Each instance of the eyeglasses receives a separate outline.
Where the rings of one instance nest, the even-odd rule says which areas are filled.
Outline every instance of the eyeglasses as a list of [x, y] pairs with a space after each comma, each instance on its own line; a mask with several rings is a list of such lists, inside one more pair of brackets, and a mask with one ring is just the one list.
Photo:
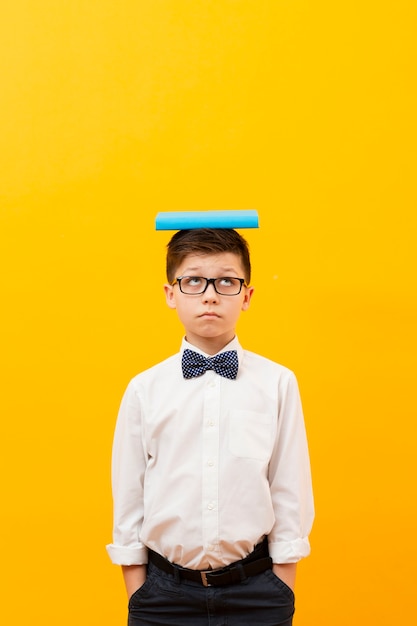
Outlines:
[[228, 277], [210, 278], [195, 276], [184, 276], [176, 278], [172, 285], [178, 284], [181, 292], [187, 295], [196, 295], [203, 294], [207, 289], [210, 283], [212, 284], [215, 290], [219, 295], [232, 296], [238, 295], [241, 292], [242, 286], [248, 287], [246, 286], [245, 279], [241, 278]]

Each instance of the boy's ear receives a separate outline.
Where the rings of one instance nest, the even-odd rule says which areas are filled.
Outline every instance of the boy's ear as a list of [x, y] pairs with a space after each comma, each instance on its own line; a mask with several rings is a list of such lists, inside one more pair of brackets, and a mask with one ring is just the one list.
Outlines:
[[242, 304], [242, 311], [246, 311], [249, 307], [252, 296], [254, 292], [254, 287], [249, 287], [245, 289], [247, 290], [246, 291]]
[[173, 286], [169, 284], [165, 284], [164, 287], [164, 291], [166, 299], [166, 302], [169, 308], [174, 309], [176, 309], [176, 305], [174, 293], [174, 288]]

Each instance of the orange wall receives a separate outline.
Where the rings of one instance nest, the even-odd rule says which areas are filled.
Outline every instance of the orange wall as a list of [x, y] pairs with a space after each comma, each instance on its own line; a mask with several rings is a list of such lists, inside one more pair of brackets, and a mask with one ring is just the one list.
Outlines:
[[122, 392], [131, 375], [178, 349], [182, 329], [163, 300], [164, 248], [170, 234], [154, 232], [154, 215], [164, 210], [257, 208], [262, 223], [258, 231], [245, 231], [252, 247], [256, 293], [250, 311], [243, 316], [239, 332], [243, 344], [295, 369], [301, 386], [310, 441], [317, 510], [310, 557], [299, 566], [296, 626], [387, 626], [410, 623], [415, 590], [416, 528], [415, 468], [416, 416], [415, 387], [416, 321], [416, 183], [415, 2], [300, 0], [162, 0], [90, 1], [16, 0], [1, 9], [0, 184], [1, 326], [1, 436], [3, 601], [0, 607], [0, 621], [5, 624], [51, 624], [86, 624], [125, 624], [125, 598], [119, 570], [109, 563], [104, 547], [111, 537], [110, 450], [115, 417]]

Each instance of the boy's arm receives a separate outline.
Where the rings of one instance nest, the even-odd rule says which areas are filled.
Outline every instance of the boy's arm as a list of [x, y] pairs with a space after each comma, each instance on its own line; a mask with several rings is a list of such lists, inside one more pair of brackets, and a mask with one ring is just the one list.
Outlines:
[[273, 561], [275, 573], [291, 587], [294, 583], [296, 569], [293, 565], [310, 553], [309, 535], [314, 517], [314, 509], [308, 448], [301, 402], [296, 379], [292, 372], [289, 372], [279, 380], [277, 431], [274, 446], [269, 465], [269, 479], [272, 501], [275, 513], [275, 523], [268, 536], [269, 551]]
[[142, 414], [140, 398], [135, 383], [131, 381], [123, 397], [118, 416], [114, 435], [112, 455], [113, 527], [113, 542], [107, 545], [107, 551], [113, 563], [119, 565], [127, 566], [147, 563], [147, 548], [140, 539], [140, 533], [143, 521], [144, 508], [143, 499], [143, 490], [144, 476], [146, 469], [146, 461], [145, 445], [142, 430]]
[[273, 566], [273, 570], [274, 574], [280, 578], [289, 587], [294, 591], [296, 574], [297, 563], [275, 564], [274, 562]]
[[124, 579], [126, 589], [129, 600], [134, 592], [140, 588], [144, 583], [146, 579], [146, 573], [147, 565], [131, 565], [129, 566], [122, 566], [122, 571]]

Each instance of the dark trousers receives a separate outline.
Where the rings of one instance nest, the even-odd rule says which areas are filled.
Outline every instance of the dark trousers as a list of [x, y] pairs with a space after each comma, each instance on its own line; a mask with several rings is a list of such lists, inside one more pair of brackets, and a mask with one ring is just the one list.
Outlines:
[[195, 582], [177, 579], [173, 576], [160, 570], [149, 562], [147, 579], [143, 586], [133, 594], [129, 602], [128, 626], [291, 626], [294, 612], [294, 595], [291, 589], [269, 569], [260, 574], [246, 578], [235, 584], [207, 587]]

